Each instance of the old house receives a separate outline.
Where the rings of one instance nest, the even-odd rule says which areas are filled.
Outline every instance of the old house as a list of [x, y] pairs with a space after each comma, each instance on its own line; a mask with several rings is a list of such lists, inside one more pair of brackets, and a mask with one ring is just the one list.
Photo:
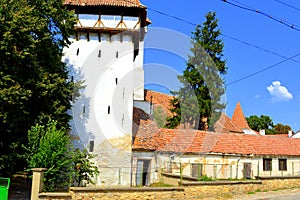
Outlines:
[[279, 137], [275, 136], [261, 135], [251, 130], [248, 125], [242, 112], [240, 104], [238, 103], [232, 120], [224, 114], [222, 114], [216, 132], [201, 131], [181, 129], [158, 129], [155, 125], [150, 116], [144, 120], [140, 120], [141, 124], [146, 123], [142, 131], [137, 130], [133, 146], [133, 155], [134, 159], [137, 163], [134, 169], [136, 175], [134, 179], [137, 185], [141, 184], [146, 185], [152, 182], [158, 181], [161, 172], [177, 175], [181, 173], [185, 176], [198, 178], [204, 175], [218, 179], [230, 179], [253, 178], [257, 176], [293, 176], [300, 175], [300, 140], [287, 137]]

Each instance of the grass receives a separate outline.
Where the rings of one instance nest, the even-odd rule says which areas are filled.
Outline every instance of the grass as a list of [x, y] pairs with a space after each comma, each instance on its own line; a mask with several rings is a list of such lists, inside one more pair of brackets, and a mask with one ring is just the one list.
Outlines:
[[153, 183], [148, 186], [150, 187], [174, 187], [174, 185], [161, 182], [156, 182], [158, 183]]

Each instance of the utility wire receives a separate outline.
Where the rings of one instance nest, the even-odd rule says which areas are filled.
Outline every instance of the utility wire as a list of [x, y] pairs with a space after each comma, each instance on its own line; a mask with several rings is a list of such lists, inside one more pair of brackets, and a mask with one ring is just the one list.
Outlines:
[[[278, 56], [282, 58], [287, 59], [288, 57], [277, 53], [273, 51], [263, 48], [257, 45], [252, 44], [248, 42], [244, 41], [234, 37], [221, 33], [221, 35], [230, 39], [254, 48], [258, 49], [265, 52]], [[198, 25], [194, 23], [178, 17], [168, 14], [167, 13], [156, 10], [155, 9], [147, 8], [147, 9], [157, 13], [161, 15], [168, 16], [166, 17], [172, 18], [174, 19], [190, 25], [194, 26], [194, 27]], [[295, 62], [297, 63], [300, 63], [300, 62], [294, 59], [291, 60]]]
[[298, 11], [300, 11], [300, 9], [296, 7], [284, 2], [279, 0], [274, 0], [277, 2], [289, 7], [294, 9]]
[[[254, 9], [249, 6], [244, 6], [240, 3], [236, 4], [231, 2], [228, 1], [230, 0], [220, 0], [226, 3], [235, 7], [237, 7], [244, 10], [252, 12], [263, 15], [264, 16], [269, 18], [290, 28], [297, 31], [300, 31], [300, 28], [296, 28], [300, 26], [297, 26], [297, 25], [286, 22], [282, 19], [274, 17], [271, 15], [264, 12], [260, 11], [256, 9]], [[236, 0], [235, 2], [237, 2]], [[239, 4], [241, 5], [238, 5]]]
[[[300, 53], [297, 54], [293, 56], [289, 57], [284, 56], [275, 52], [266, 49], [241, 40], [221, 33], [222, 36], [229, 38], [236, 41], [244, 44], [261, 50], [274, 55], [275, 55], [285, 59], [284, 60], [262, 69], [258, 71], [231, 82], [225, 85], [228, 86], [234, 84], [241, 81], [249, 78], [266, 71], [275, 67], [285, 62], [289, 61], [293, 61], [299, 63], [300, 63], [300, 62], [294, 59], [300, 55]], [[185, 23], [193, 26], [197, 26], [197, 24], [191, 22], [186, 20], [157, 10], [149, 8], [147, 8], [147, 9], [162, 15], [172, 18]], [[226, 0], [220, 0], [227, 3]], [[250, 11], [253, 8], [249, 8]]]
[[295, 55], [281, 61], [272, 65], [262, 69], [258, 71], [251, 74], [245, 76], [241, 78], [231, 82], [227, 84], [226, 85], [226, 86], [231, 85], [233, 84], [249, 78], [261, 73], [265, 71], [270, 70], [270, 69], [275, 67], [283, 63], [293, 59], [294, 58], [299, 56], [300, 54], [300, 53], [299, 53], [295, 54]]

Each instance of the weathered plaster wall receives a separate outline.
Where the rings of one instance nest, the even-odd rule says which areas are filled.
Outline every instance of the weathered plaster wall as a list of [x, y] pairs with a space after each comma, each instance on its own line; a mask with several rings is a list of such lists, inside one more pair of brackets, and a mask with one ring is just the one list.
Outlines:
[[[134, 62], [134, 49], [133, 34], [128, 32], [118, 34], [100, 33], [101, 43], [97, 33], [89, 33], [89, 42], [87, 38], [87, 33], [79, 32], [77, 41], [72, 37], [72, 43], [69, 47], [64, 49], [64, 53], [63, 62], [67, 63], [70, 78], [74, 81], [84, 81], [82, 89], [75, 95], [72, 110], [68, 112], [74, 117], [70, 123], [71, 127], [71, 137], [76, 148], [86, 148], [96, 155], [94, 162], [99, 168], [100, 173], [96, 181], [98, 185], [125, 185], [129, 186], [131, 183], [131, 153], [133, 100], [144, 96], [143, 83], [144, 79], [143, 60], [143, 41], [138, 43], [139, 52]], [[79, 15], [80, 24], [84, 27], [93, 27], [97, 20], [99, 15]], [[107, 27], [116, 28], [121, 21], [121, 16], [102, 16], [102, 23]], [[136, 28], [138, 33], [140, 27], [139, 26], [137, 17], [124, 17], [123, 22], [128, 29]]]
[[[244, 178], [244, 166], [247, 162], [251, 164], [251, 168], [250, 172], [252, 179], [256, 176], [277, 176], [300, 175], [300, 159], [296, 157], [272, 157], [272, 171], [263, 171], [263, 157], [253, 157], [222, 155], [207, 155], [201, 154], [197, 155], [193, 154], [189, 155], [184, 154], [164, 153], [158, 153], [157, 160], [159, 168], [163, 171], [177, 175], [180, 175], [180, 162], [182, 169], [182, 174], [185, 176], [191, 176], [193, 163], [198, 163], [202, 164], [202, 174], [217, 179], [240, 179]], [[279, 158], [283, 158], [287, 159], [287, 170], [283, 171], [279, 170]]]

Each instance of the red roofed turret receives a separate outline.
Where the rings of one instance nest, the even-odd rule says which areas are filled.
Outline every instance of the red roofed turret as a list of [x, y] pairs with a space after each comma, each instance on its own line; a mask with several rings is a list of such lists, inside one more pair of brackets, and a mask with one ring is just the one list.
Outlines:
[[248, 124], [246, 119], [244, 115], [241, 107], [240, 102], [238, 102], [234, 111], [232, 118], [232, 122], [236, 124], [240, 129], [251, 129]]

